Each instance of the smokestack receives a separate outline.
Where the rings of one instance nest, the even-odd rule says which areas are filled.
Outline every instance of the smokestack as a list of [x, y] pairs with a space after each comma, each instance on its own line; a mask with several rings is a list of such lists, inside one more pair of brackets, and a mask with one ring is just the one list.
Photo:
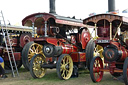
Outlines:
[[56, 14], [55, 9], [55, 0], [49, 0], [50, 4], [50, 9], [49, 13], [53, 13]]
[[108, 0], [108, 12], [114, 12], [115, 10], [115, 0]]

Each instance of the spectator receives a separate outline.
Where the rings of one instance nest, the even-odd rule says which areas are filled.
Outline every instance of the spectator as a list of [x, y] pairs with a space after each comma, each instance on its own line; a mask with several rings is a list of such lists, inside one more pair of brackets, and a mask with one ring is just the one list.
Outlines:
[[7, 76], [5, 74], [4, 65], [4, 61], [2, 57], [0, 57], [0, 77], [3, 78], [7, 78]]

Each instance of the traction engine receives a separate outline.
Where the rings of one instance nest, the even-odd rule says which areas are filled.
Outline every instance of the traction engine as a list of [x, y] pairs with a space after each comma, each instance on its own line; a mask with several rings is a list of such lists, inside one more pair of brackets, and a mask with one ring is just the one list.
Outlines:
[[[121, 16], [110, 14], [100, 14], [88, 18], [83, 21], [84, 23], [90, 25], [95, 26], [95, 40], [90, 43], [90, 41], [87, 46], [88, 48], [89, 46], [90, 51], [86, 52], [88, 55], [86, 55], [87, 59], [90, 57], [90, 59], [91, 63], [89, 64], [87, 63], [90, 71], [90, 75], [93, 82], [100, 82], [103, 76], [103, 72], [110, 72], [111, 75], [118, 78], [118, 77], [123, 76], [123, 79], [126, 85], [128, 85], [128, 37], [127, 39], [128, 33], [128, 21], [127, 23], [128, 18]], [[87, 53], [92, 53], [94, 55], [92, 55]]]
[[[76, 73], [78, 68], [85, 68], [86, 64], [86, 57], [85, 52], [86, 46], [90, 39], [90, 34], [86, 26], [86, 25], [83, 24], [81, 20], [60, 16], [56, 14], [44, 13], [37, 13], [26, 17], [26, 18], [23, 19], [23, 25], [33, 27], [33, 28], [37, 34], [33, 39], [34, 42], [30, 42], [25, 45], [22, 52], [23, 58], [26, 61], [23, 61], [23, 64], [26, 69], [30, 70], [30, 72], [33, 78], [42, 78], [45, 74], [46, 69], [49, 68], [51, 69], [56, 67], [58, 76], [60, 79], [68, 79], [71, 77], [72, 73], [75, 73], [76, 76], [78, 74]], [[33, 20], [35, 21], [30, 21]]]
[[[34, 20], [39, 20], [41, 21], [34, 21], [35, 24], [37, 23], [35, 22], [48, 23], [46, 24], [41, 24], [43, 25], [39, 27], [39, 23], [38, 24], [33, 26], [37, 26], [37, 29], [35, 29], [37, 33], [37, 36], [33, 39], [34, 43], [32, 42], [27, 43], [24, 48], [22, 52], [24, 57], [23, 58], [27, 60], [23, 63], [23, 64], [26, 69], [30, 70], [30, 72], [33, 78], [42, 78], [45, 74], [46, 69], [49, 68], [51, 69], [56, 67], [58, 76], [61, 79], [69, 79], [74, 71], [75, 68], [77, 72], [77, 68], [82, 68], [86, 66], [86, 59], [85, 52], [86, 46], [90, 39], [90, 34], [88, 30], [85, 25], [84, 26], [80, 20], [79, 20], [76, 22], [73, 21], [77, 19], [75, 19], [69, 18], [64, 17], [62, 21], [60, 16], [58, 19], [57, 15], [43, 13], [39, 13], [35, 14], [32, 14], [34, 15], [28, 18], [27, 16], [23, 21], [23, 24], [24, 26], [27, 22], [24, 24], [24, 22], [29, 20], [29, 18], [31, 18], [30, 20], [36, 16], [43, 15]], [[49, 19], [46, 21], [42, 19], [44, 19], [44, 17], [48, 17], [49, 15]], [[69, 19], [71, 20], [69, 21], [68, 19]], [[53, 17], [52, 19], [50, 18]], [[72, 68], [75, 67], [74, 69]], [[54, 18], [55, 17], [57, 18]], [[82, 27], [84, 28], [81, 28]], [[37, 74], [38, 73], [40, 74]]]
[[83, 24], [83, 21], [78, 19], [67, 17], [57, 15], [55, 11], [55, 0], [50, 0], [50, 13], [36, 13], [28, 16], [23, 19], [22, 22], [23, 26], [26, 26], [33, 27], [34, 33], [38, 35], [33, 38], [33, 41], [35, 42], [30, 42], [25, 45], [22, 52], [23, 58], [26, 61], [23, 61], [23, 64], [26, 69], [30, 70], [30, 72], [33, 78], [41, 78], [45, 75], [46, 69], [51, 68], [49, 69], [56, 68], [57, 74], [60, 79], [64, 79], [65, 80], [69, 79], [72, 75], [74, 76], [78, 76], [78, 68], [85, 68], [86, 64], [86, 54], [85, 52], [86, 46], [90, 39], [90, 34], [88, 30], [86, 25]]
[[[9, 52], [10, 57], [12, 62], [13, 67], [14, 66], [14, 62], [12, 56], [13, 58], [11, 51], [11, 49], [9, 47], [10, 45], [11, 44], [14, 56], [16, 63], [17, 68], [20, 68], [22, 65], [22, 60], [23, 62], [21, 55], [22, 50], [25, 44], [31, 41], [32, 41], [32, 37], [31, 32], [32, 32], [32, 28], [23, 26], [19, 26], [7, 25], [6, 27], [2, 24], [1, 23], [0, 30], [1, 28], [0, 33], [0, 56], [2, 56], [4, 60], [4, 68], [6, 69], [10, 69], [8, 70], [12, 69], [11, 66], [10, 61], [9, 63], [9, 59], [8, 52]], [[7, 31], [6, 30], [7, 27], [8, 34], [10, 35], [8, 35], [10, 39], [10, 44], [8, 39], [7, 39], [5, 43], [5, 41], [4, 36], [2, 32], [2, 27], [3, 25], [3, 30]], [[6, 45], [7, 43], [8, 49], [8, 51], [7, 51]]]

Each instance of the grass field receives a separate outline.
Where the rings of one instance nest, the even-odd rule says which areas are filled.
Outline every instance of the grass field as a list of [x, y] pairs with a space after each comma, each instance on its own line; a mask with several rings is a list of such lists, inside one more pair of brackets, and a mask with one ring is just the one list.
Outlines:
[[22, 67], [19, 71], [19, 77], [16, 76], [14, 79], [11, 75], [12, 74], [7, 74], [8, 76], [8, 78], [4, 79], [0, 79], [0, 85], [123, 85], [125, 84], [121, 82], [113, 79], [113, 78], [109, 73], [105, 73], [103, 78], [101, 82], [97, 83], [93, 83], [90, 77], [90, 75], [88, 71], [86, 70], [79, 71], [79, 77], [77, 78], [71, 78], [68, 80], [60, 80], [57, 75], [56, 73], [56, 69], [48, 69], [45, 76], [43, 78], [39, 79], [33, 79], [28, 71], [27, 71], [23, 68]]

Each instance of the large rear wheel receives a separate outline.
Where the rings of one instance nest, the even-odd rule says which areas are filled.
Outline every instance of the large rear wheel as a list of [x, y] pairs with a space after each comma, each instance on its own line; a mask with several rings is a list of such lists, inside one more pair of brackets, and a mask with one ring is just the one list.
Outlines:
[[24, 66], [28, 71], [29, 69], [30, 64], [29, 64], [32, 58], [35, 54], [42, 54], [43, 53], [42, 50], [42, 45], [32, 42], [30, 42], [26, 44], [22, 51], [22, 61]]
[[41, 78], [45, 75], [46, 69], [41, 67], [41, 65], [43, 65], [46, 61], [45, 62], [45, 57], [43, 55], [39, 54], [35, 54], [32, 58], [30, 64], [30, 74], [31, 74], [33, 78]]
[[69, 56], [71, 55], [66, 54], [62, 54], [59, 58], [57, 62], [57, 69], [56, 67], [58, 77], [61, 79], [66, 80], [70, 78], [72, 74], [73, 70], [73, 62], [71, 57]]

